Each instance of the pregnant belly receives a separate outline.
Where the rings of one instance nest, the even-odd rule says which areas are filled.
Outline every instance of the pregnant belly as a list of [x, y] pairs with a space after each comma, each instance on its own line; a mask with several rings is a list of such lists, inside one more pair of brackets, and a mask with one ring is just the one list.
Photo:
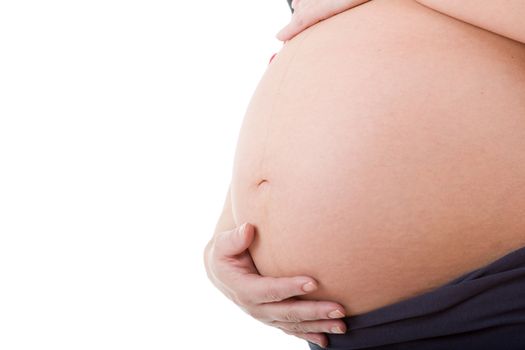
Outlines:
[[525, 244], [525, 45], [448, 17], [409, 0], [384, 1], [374, 0], [316, 24], [285, 44], [266, 71], [253, 95], [241, 127], [234, 160], [231, 188], [232, 210], [236, 223], [251, 222], [256, 228], [256, 240], [250, 251], [260, 273], [269, 276], [309, 275], [319, 280], [319, 290], [303, 298], [330, 300], [341, 302], [349, 314], [358, 314], [426, 292], [466, 272], [488, 263]]

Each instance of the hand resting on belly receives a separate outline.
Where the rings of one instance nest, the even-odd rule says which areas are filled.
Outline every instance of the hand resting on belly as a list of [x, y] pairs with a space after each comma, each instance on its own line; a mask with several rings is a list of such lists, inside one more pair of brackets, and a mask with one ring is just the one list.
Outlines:
[[231, 192], [234, 223], [251, 222], [256, 228], [255, 240], [250, 252], [261, 275], [277, 277], [308, 275], [319, 281], [319, 290], [300, 299], [332, 300], [341, 303], [349, 314], [360, 314], [429, 291], [459, 275], [494, 260], [525, 243], [525, 74], [525, 50], [524, 45], [456, 20], [411, 1], [396, 0], [380, 1], [371, 1], [314, 25], [287, 42], [268, 68], [254, 93], [241, 128], [235, 156]]

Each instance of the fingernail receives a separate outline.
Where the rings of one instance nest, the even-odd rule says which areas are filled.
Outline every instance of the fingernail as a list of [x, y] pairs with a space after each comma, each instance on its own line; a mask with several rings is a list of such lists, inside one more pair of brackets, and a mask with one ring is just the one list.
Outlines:
[[344, 333], [342, 329], [338, 326], [335, 326], [331, 328], [331, 332], [333, 333], [342, 334]]
[[337, 309], [337, 310], [332, 311], [328, 314], [329, 318], [339, 318], [344, 317], [344, 315], [341, 311]]
[[315, 290], [317, 288], [315, 284], [312, 282], [308, 282], [302, 286], [303, 291], [307, 292], [311, 292]]

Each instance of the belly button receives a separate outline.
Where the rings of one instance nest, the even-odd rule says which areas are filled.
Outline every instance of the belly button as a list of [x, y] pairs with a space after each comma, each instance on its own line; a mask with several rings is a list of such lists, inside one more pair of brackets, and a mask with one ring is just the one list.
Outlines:
[[259, 181], [257, 185], [257, 189], [261, 189], [267, 187], [269, 185], [269, 181], [265, 179], [263, 179]]

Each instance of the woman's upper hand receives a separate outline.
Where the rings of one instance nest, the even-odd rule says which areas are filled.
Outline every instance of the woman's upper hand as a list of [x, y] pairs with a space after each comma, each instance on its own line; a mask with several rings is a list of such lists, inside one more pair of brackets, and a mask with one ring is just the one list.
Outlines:
[[290, 23], [285, 26], [275, 37], [283, 42], [291, 39], [305, 29], [313, 25], [322, 20], [326, 19], [346, 10], [364, 3], [371, 0], [293, 0], [291, 5], [294, 10]]
[[255, 233], [253, 225], [246, 223], [244, 231], [241, 226], [233, 230], [216, 233], [208, 243], [204, 252], [204, 260], [206, 271], [210, 280], [219, 290], [251, 316], [268, 325], [279, 328], [288, 334], [316, 343], [322, 347], [327, 347], [327, 339], [325, 333], [336, 333], [334, 328], [339, 327], [340, 332], [346, 332], [346, 324], [340, 319], [345, 313], [344, 308], [338, 303], [327, 301], [298, 300], [295, 296], [306, 294], [317, 289], [317, 283], [313, 278], [306, 276], [282, 277], [264, 277], [259, 274], [247, 249], [253, 241]]

